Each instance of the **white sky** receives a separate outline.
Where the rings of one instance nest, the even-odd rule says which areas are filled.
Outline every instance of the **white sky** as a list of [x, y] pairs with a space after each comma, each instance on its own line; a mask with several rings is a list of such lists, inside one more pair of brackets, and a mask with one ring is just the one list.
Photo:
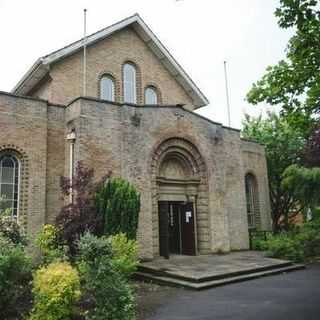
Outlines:
[[184, 68], [210, 101], [210, 105], [201, 109], [199, 113], [215, 121], [227, 124], [227, 116], [223, 61], [227, 60], [231, 106], [231, 126], [240, 128], [244, 112], [257, 115], [257, 107], [248, 105], [244, 99], [253, 82], [259, 79], [268, 65], [274, 64], [284, 57], [284, 50], [291, 31], [280, 30], [273, 13], [280, 0], [106, 0], [24, 0], [0, 0], [0, 32], [1, 40], [0, 63], [0, 91], [10, 91], [36, 59], [82, 37], [83, 31], [83, 8], [88, 8], [88, 33], [92, 33], [135, 13], [139, 13], [145, 21], [167, 48]]

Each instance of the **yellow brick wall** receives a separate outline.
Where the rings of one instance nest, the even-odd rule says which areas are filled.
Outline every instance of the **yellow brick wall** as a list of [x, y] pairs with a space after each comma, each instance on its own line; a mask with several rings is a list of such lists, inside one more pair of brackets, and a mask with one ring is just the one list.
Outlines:
[[[193, 109], [193, 104], [192, 99], [171, 75], [158, 59], [140, 38], [134, 30], [128, 27], [103, 40], [87, 48], [87, 96], [98, 97], [99, 89], [99, 79], [103, 73], [109, 73], [114, 76], [116, 83], [116, 101], [123, 102], [122, 73], [122, 67], [124, 62], [131, 61], [137, 65], [138, 72], [137, 77], [137, 94], [138, 104], [144, 104], [144, 88], [151, 84], [156, 85], [160, 93], [162, 104], [185, 104], [188, 109]], [[67, 104], [76, 97], [84, 95], [82, 89], [83, 81], [82, 73], [83, 67], [83, 53], [80, 51], [72, 55], [51, 66], [50, 75], [52, 79], [49, 83], [45, 83], [36, 90], [33, 94], [34, 97], [49, 98], [50, 102], [61, 104]]]

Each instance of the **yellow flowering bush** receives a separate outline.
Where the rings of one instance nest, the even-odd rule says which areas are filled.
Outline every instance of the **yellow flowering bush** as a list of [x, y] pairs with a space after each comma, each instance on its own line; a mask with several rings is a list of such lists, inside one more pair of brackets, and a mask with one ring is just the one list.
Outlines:
[[66, 251], [64, 246], [60, 243], [58, 230], [55, 226], [50, 224], [45, 224], [42, 228], [38, 234], [36, 240], [36, 244], [40, 250], [42, 259], [44, 264], [48, 264], [60, 260], [66, 260]]
[[35, 273], [33, 285], [34, 302], [34, 306], [29, 320], [64, 320], [70, 318], [72, 314], [74, 304], [78, 301], [81, 295], [80, 288], [80, 281], [78, 273], [68, 262], [56, 262], [40, 269]]

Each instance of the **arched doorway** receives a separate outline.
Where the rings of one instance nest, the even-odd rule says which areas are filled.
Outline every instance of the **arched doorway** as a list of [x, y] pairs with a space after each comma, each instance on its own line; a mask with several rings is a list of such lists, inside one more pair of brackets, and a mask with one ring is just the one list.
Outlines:
[[[164, 141], [156, 150], [153, 159], [152, 169], [154, 182], [153, 194], [153, 209], [154, 253], [168, 258], [170, 254], [178, 254], [195, 255], [198, 253], [208, 253], [209, 249], [208, 203], [207, 186], [206, 167], [198, 150], [191, 143], [184, 139], [178, 138], [174, 138]], [[200, 201], [201, 206], [197, 206]]]

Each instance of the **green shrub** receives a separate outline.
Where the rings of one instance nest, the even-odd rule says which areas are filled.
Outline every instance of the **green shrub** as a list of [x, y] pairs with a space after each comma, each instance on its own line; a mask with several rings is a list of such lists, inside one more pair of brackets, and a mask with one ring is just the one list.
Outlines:
[[136, 239], [138, 223], [138, 217], [140, 209], [140, 195], [130, 183], [120, 178], [110, 179], [105, 183], [101, 185], [96, 194], [96, 206], [99, 215], [103, 217], [104, 234], [108, 236], [121, 233], [125, 233], [129, 239]]
[[320, 219], [315, 219], [314, 221], [308, 222], [301, 226], [295, 228], [288, 232], [284, 232], [270, 237], [265, 241], [260, 241], [257, 243], [255, 243], [255, 249], [260, 250], [266, 251], [268, 256], [287, 259], [297, 262], [305, 261], [314, 258], [312, 257], [320, 256]]
[[30, 288], [29, 283], [31, 279], [31, 261], [26, 255], [22, 246], [14, 244], [10, 239], [0, 236], [0, 319], [20, 319], [21, 313], [20, 315], [16, 314], [17, 310], [17, 302], [27, 295]]
[[106, 256], [111, 258], [112, 254], [112, 249], [110, 241], [108, 241], [106, 237], [98, 237], [94, 235], [87, 231], [80, 239], [77, 244], [79, 253], [78, 257], [78, 261], [83, 261], [89, 264], [95, 265], [98, 264], [101, 258]]
[[79, 245], [79, 264], [86, 290], [86, 294], [92, 302], [93, 306], [87, 310], [87, 319], [92, 320], [131, 320], [135, 319], [135, 300], [133, 291], [125, 278], [119, 271], [114, 268], [112, 261], [112, 252], [109, 239], [103, 238], [98, 238], [88, 233], [80, 238]]
[[298, 241], [302, 244], [304, 252], [304, 255], [306, 259], [318, 256], [319, 258], [320, 254], [320, 219], [318, 219], [307, 223], [301, 228], [301, 232], [297, 233], [296, 237]]
[[33, 284], [34, 306], [29, 320], [63, 320], [70, 319], [73, 312], [73, 306], [80, 297], [80, 281], [78, 273], [75, 269], [74, 270], [68, 262], [57, 262], [49, 265], [38, 270], [35, 275]]
[[4, 236], [4, 237], [9, 239], [15, 244], [19, 244], [26, 245], [27, 242], [25, 237], [16, 219], [12, 216], [10, 212], [8, 213], [1, 213], [0, 216], [0, 235]]
[[262, 242], [262, 249], [267, 251], [267, 255], [273, 257], [277, 258], [281, 258], [291, 260], [296, 262], [303, 261], [304, 257], [304, 253], [301, 245], [296, 238], [292, 237], [291, 234], [282, 233], [267, 240]]
[[112, 257], [112, 263], [115, 269], [119, 271], [123, 275], [126, 277], [130, 277], [136, 270], [139, 262], [138, 257], [138, 246], [136, 241], [127, 239], [125, 234], [121, 233], [121, 234], [110, 236], [109, 239], [111, 242], [113, 256]]
[[36, 245], [39, 247], [41, 255], [42, 262], [47, 265], [55, 261], [60, 261], [67, 260], [66, 253], [66, 246], [63, 246], [59, 238], [58, 230], [55, 226], [50, 224], [46, 224], [39, 232], [35, 241]]

